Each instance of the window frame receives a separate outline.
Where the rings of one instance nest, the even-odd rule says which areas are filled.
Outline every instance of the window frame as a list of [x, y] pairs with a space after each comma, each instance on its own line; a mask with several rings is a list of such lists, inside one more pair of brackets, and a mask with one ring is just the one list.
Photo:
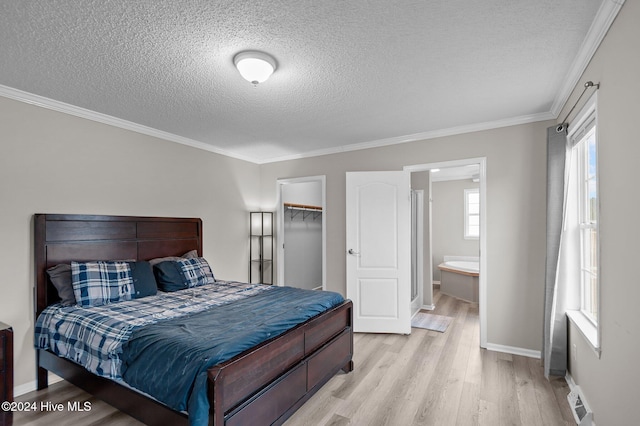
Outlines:
[[[578, 282], [579, 306], [578, 310], [571, 310], [567, 312], [568, 317], [577, 327], [591, 345], [598, 356], [600, 355], [600, 349], [601, 335], [600, 330], [601, 302], [601, 289], [602, 285], [600, 270], [600, 231], [598, 225], [600, 221], [600, 211], [599, 166], [598, 147], [600, 143], [598, 135], [597, 91], [587, 102], [570, 126], [567, 137], [572, 156], [579, 158], [577, 184], [568, 190], [577, 190], [578, 202], [578, 228], [580, 253], [577, 269], [579, 276]], [[596, 298], [595, 317], [585, 306], [584, 260], [585, 232], [595, 229], [595, 261], [595, 276], [597, 287], [595, 291]], [[589, 179], [583, 179], [586, 172], [588, 176], [588, 170], [585, 145], [592, 132], [595, 138], [595, 203], [593, 207], [596, 219], [595, 223], [587, 223], [585, 219], [588, 209], [588, 186], [584, 183]]]

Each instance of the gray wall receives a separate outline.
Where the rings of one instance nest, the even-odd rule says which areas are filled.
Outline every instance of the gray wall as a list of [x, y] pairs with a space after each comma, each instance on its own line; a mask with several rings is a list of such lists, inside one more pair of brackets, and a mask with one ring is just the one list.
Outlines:
[[637, 387], [640, 382], [640, 316], [638, 309], [640, 290], [638, 275], [634, 268], [638, 261], [638, 249], [636, 243], [640, 238], [640, 227], [637, 226], [640, 208], [638, 184], [632, 176], [638, 169], [640, 146], [638, 142], [638, 118], [640, 114], [640, 86], [637, 79], [640, 74], [640, 25], [640, 2], [627, 0], [560, 115], [563, 119], [582, 91], [585, 80], [591, 80], [601, 84], [598, 94], [598, 155], [600, 203], [600, 240], [601, 358], [597, 357], [579, 331], [572, 326], [569, 345], [576, 345], [577, 360], [569, 359], [570, 374], [583, 390], [594, 412], [594, 420], [600, 426], [637, 424]]
[[401, 170], [403, 166], [478, 157], [487, 157], [487, 296], [488, 343], [538, 351], [541, 349], [545, 242], [545, 203], [546, 127], [555, 122], [541, 122], [396, 145], [261, 165], [263, 208], [274, 209], [276, 204], [276, 179], [326, 174], [327, 220], [327, 289], [346, 294], [345, 201], [345, 171]]
[[13, 326], [15, 342], [15, 386], [27, 386], [35, 380], [35, 353], [33, 347], [33, 313], [32, 290], [34, 283], [32, 214], [37, 213], [68, 213], [200, 217], [203, 221], [204, 256], [209, 260], [217, 278], [246, 280], [248, 269], [248, 211], [259, 208], [259, 166], [166, 141], [0, 97], [0, 244], [0, 320]]
[[433, 249], [433, 280], [440, 281], [441, 274], [438, 265], [443, 262], [444, 255], [465, 256], [479, 256], [479, 239], [464, 239], [464, 189], [479, 188], [479, 184], [468, 179], [462, 180], [432, 182], [432, 191], [433, 229], [432, 233]]

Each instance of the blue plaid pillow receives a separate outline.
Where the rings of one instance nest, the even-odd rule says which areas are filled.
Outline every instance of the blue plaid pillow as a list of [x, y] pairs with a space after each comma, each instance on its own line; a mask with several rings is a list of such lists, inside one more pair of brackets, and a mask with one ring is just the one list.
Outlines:
[[207, 261], [201, 257], [193, 258], [180, 260], [176, 262], [183, 274], [186, 286], [188, 288], [214, 283], [215, 279], [211, 269]]
[[135, 292], [130, 266], [127, 262], [111, 261], [98, 261], [94, 262], [71, 262], [72, 282], [75, 297], [78, 305], [84, 307], [98, 306], [132, 299]]

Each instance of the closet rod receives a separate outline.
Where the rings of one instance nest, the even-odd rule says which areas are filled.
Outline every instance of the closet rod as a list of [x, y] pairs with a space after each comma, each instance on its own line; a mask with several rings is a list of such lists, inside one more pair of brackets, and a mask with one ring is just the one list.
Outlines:
[[290, 203], [284, 203], [284, 206], [292, 210], [297, 210], [318, 211], [322, 212], [322, 207], [318, 206], [300, 204]]

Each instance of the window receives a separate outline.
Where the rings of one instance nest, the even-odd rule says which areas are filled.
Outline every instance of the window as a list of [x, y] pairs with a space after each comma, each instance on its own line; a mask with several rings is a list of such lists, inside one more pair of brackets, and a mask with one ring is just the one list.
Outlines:
[[596, 94], [590, 100], [570, 126], [568, 138], [571, 149], [571, 163], [569, 171], [565, 224], [566, 242], [561, 250], [566, 249], [564, 257], [566, 268], [564, 278], [570, 285], [571, 300], [575, 308], [566, 313], [590, 343], [598, 355], [600, 354], [599, 309], [600, 278], [599, 273], [599, 236], [598, 232], [599, 210], [598, 177], [597, 157], [598, 156]]
[[479, 188], [473, 189], [464, 189], [464, 205], [465, 209], [464, 218], [465, 221], [464, 226], [464, 239], [479, 239], [480, 223], [479, 217], [480, 213], [480, 205]]
[[594, 124], [580, 135], [575, 146], [579, 177], [578, 182], [579, 217], [580, 239], [580, 283], [581, 311], [590, 321], [597, 325], [598, 313], [598, 212], [596, 126]]

